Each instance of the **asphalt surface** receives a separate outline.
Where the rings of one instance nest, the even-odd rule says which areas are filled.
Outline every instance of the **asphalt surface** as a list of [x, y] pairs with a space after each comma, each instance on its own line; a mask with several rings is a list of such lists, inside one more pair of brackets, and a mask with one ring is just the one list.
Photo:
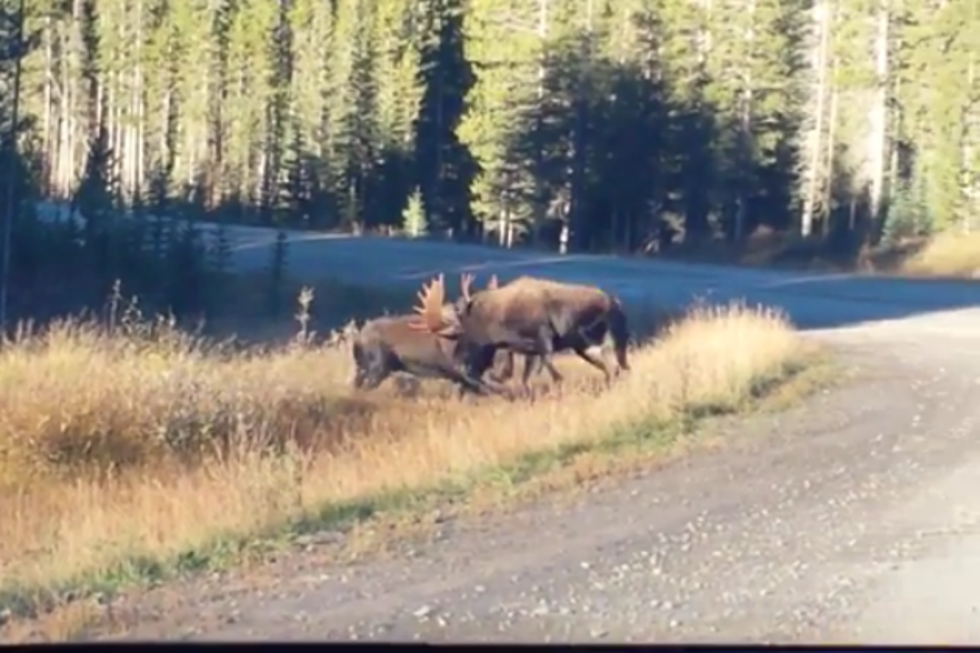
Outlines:
[[[799, 273], [587, 255], [562, 256], [552, 253], [532, 253], [479, 246], [302, 232], [287, 232], [287, 267], [295, 280], [312, 282], [328, 277], [356, 283], [400, 286], [413, 293], [422, 282], [443, 271], [451, 284], [462, 271], [476, 274], [478, 286], [495, 272], [502, 281], [527, 273], [561, 280], [590, 283], [621, 295], [626, 302], [653, 302], [662, 307], [685, 306], [697, 297], [713, 303], [740, 300], [784, 308], [801, 329], [822, 329], [904, 318], [920, 314], [980, 306], [980, 284], [974, 282], [900, 281], [848, 274]], [[247, 272], [269, 267], [277, 231], [260, 227], [232, 226], [227, 228], [236, 269]], [[60, 219], [56, 205], [48, 203], [39, 206], [41, 217], [50, 220]]]
[[[599, 490], [574, 503], [547, 501], [482, 521], [440, 524], [433, 541], [392, 560], [341, 567], [322, 566], [314, 553], [287, 556], [260, 574], [189, 580], [167, 590], [127, 599], [119, 610], [129, 616], [123, 638], [246, 639], [329, 639], [461, 641], [550, 641], [980, 643], [980, 410], [980, 283], [904, 281], [659, 263], [603, 257], [555, 257], [472, 247], [294, 234], [289, 252], [291, 273], [302, 280], [330, 276], [365, 282], [416, 284], [435, 272], [495, 272], [503, 278], [527, 272], [593, 283], [617, 292], [628, 302], [653, 301], [679, 307], [698, 295], [710, 301], [737, 299], [782, 307], [803, 330], [838, 347], [856, 380], [795, 410], [722, 426], [729, 444]], [[236, 264], [247, 269], [265, 265], [274, 234], [235, 228]]]

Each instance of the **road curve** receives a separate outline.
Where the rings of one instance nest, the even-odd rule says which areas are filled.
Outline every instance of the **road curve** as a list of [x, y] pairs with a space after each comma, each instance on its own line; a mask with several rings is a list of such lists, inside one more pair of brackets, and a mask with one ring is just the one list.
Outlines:
[[[838, 346], [857, 380], [787, 413], [724, 426], [730, 445], [600, 489], [575, 503], [542, 503], [477, 523], [468, 521], [440, 523], [434, 541], [392, 560], [338, 568], [319, 565], [314, 544], [311, 552], [285, 556], [264, 571], [186, 580], [170, 588], [122, 598], [116, 613], [131, 616], [121, 638], [258, 639], [422, 639], [432, 641], [627, 641], [980, 643], [980, 534], [980, 411], [980, 284], [906, 281], [674, 264], [597, 256], [554, 256], [483, 248], [290, 233], [289, 265], [293, 277], [312, 280], [328, 275], [366, 283], [414, 285], [435, 272], [494, 271], [503, 278], [529, 272], [561, 279], [588, 281], [617, 292], [628, 301], [680, 306], [699, 296], [712, 302], [739, 299], [782, 307], [802, 329]], [[274, 233], [256, 228], [232, 228], [236, 263], [242, 270], [265, 265]]]

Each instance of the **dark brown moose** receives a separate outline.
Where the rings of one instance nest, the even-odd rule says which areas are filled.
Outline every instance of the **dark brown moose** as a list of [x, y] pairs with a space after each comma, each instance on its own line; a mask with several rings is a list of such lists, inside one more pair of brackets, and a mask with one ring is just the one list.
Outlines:
[[[456, 383], [460, 388], [460, 396], [470, 391], [478, 394], [503, 393], [503, 389], [489, 385], [481, 379], [472, 377], [459, 367], [455, 354], [456, 343], [410, 326], [417, 319], [414, 314], [377, 317], [364, 324], [353, 340], [353, 354], [356, 370], [353, 383], [356, 389], [370, 390], [376, 388], [395, 372], [402, 372], [423, 378], [442, 378]], [[491, 372], [491, 380], [501, 383], [497, 378], [508, 379], [513, 375], [513, 353], [501, 351], [504, 368], [503, 373], [498, 377]], [[461, 284], [468, 295], [473, 279], [472, 275], [462, 275]], [[454, 308], [447, 304], [443, 309], [451, 316]], [[495, 276], [490, 282], [496, 283]]]
[[[621, 371], [628, 371], [627, 349], [629, 337], [627, 320], [620, 301], [598, 288], [529, 277], [521, 277], [505, 285], [487, 289], [472, 295], [466, 289], [452, 306], [452, 310], [446, 310], [444, 277], [441, 273], [418, 292], [419, 304], [415, 309], [418, 316], [411, 324], [412, 328], [429, 332], [456, 344], [454, 353], [472, 379], [480, 379], [493, 364], [499, 350], [522, 354], [527, 357], [522, 383], [526, 391], [530, 376], [543, 365], [557, 384], [564, 378], [555, 368], [551, 359], [554, 353], [570, 349], [587, 362], [603, 372], [607, 384]], [[603, 345], [607, 338], [611, 338], [618, 366], [614, 371], [607, 361], [592, 350]]]

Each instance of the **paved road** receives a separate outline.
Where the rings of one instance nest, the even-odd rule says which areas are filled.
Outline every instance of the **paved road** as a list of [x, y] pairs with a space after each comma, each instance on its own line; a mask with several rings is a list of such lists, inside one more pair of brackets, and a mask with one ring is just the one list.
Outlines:
[[[692, 265], [605, 256], [564, 256], [503, 250], [473, 245], [465, 246], [375, 238], [357, 238], [296, 232], [289, 235], [288, 259], [291, 272], [301, 280], [329, 276], [362, 283], [415, 287], [437, 273], [475, 272], [481, 280], [496, 272], [502, 281], [523, 274], [543, 275], [562, 280], [593, 283], [633, 301], [653, 301], [664, 306], [682, 306], [699, 296], [716, 302], [737, 299], [784, 307], [798, 324], [807, 328], [823, 328], [906, 317], [923, 312], [980, 306], [980, 284], [973, 282], [949, 282], [907, 281], [900, 284], [890, 280], [846, 274], [788, 273], [768, 270], [736, 269], [706, 265]], [[243, 270], [257, 270], [269, 264], [274, 233], [260, 228], [235, 227], [231, 230], [237, 268]]]
[[[367, 284], [400, 285], [411, 291], [433, 275], [443, 271], [450, 277], [464, 271], [475, 272], [482, 281], [495, 272], [503, 280], [523, 274], [545, 275], [559, 280], [580, 281], [598, 285], [633, 301], [651, 301], [663, 306], [684, 306], [696, 296], [720, 302], [745, 298], [748, 302], [782, 306], [802, 328], [827, 328], [908, 317], [924, 313], [980, 306], [980, 284], [973, 282], [896, 281], [848, 274], [799, 273], [618, 258], [610, 256], [563, 256], [547, 253], [539, 254], [485, 247], [303, 232], [288, 232], [288, 264], [291, 274], [300, 281], [329, 277]], [[265, 268], [271, 261], [276, 231], [258, 227], [228, 226], [236, 269], [249, 272]], [[56, 205], [48, 203], [40, 206], [42, 218], [53, 220], [60, 218]]]
[[[534, 640], [980, 643], [980, 495], [980, 410], [980, 284], [915, 282], [656, 263], [600, 257], [556, 257], [478, 248], [293, 234], [290, 252], [293, 273], [303, 279], [329, 275], [367, 282], [412, 284], [437, 271], [493, 271], [505, 277], [527, 272], [594, 283], [620, 293], [628, 301], [680, 305], [697, 295], [717, 300], [739, 299], [782, 306], [803, 329], [840, 347], [859, 380], [791, 412], [727, 426], [731, 446], [607, 487], [572, 505], [541, 504], [480, 523], [445, 523], [435, 541], [393, 561], [340, 568], [319, 566], [315, 552], [285, 557], [263, 573], [193, 581], [124, 601], [118, 610], [134, 619], [124, 637], [340, 639]], [[264, 264], [272, 234], [236, 228], [236, 261], [243, 269]]]

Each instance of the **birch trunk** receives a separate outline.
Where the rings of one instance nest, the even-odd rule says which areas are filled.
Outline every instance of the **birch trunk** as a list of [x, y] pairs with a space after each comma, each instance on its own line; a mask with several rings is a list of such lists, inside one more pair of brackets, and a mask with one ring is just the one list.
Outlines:
[[824, 199], [821, 211], [822, 215], [821, 223], [823, 236], [829, 236], [831, 223], [832, 207], [833, 185], [835, 170], [836, 128], [839, 99], [839, 93], [836, 86], [837, 62], [835, 57], [831, 70], [829, 94], [830, 92], [830, 104], [828, 120], [825, 160], [826, 165]]
[[965, 232], [973, 231], [980, 223], [980, 169], [977, 169], [978, 163], [976, 151], [980, 137], [980, 103], [975, 100], [978, 94], [975, 90], [978, 83], [977, 56], [975, 51], [971, 54], [967, 69], [967, 84], [971, 94], [971, 100], [967, 105], [965, 113], [961, 152], [961, 160], [962, 180], [960, 186], [964, 201], [964, 213], [963, 228]]
[[44, 45], [43, 120], [42, 124], [43, 154], [43, 171], [42, 175], [44, 186], [43, 191], [45, 195], [50, 195], [52, 191], [52, 182], [53, 172], [52, 163], [55, 156], [54, 145], [57, 141], [52, 138], [53, 102], [52, 82], [54, 73], [53, 69], [53, 45], [52, 20], [50, 15], [45, 17], [43, 32]]
[[[548, 36], [548, 24], [549, 0], [539, 0], [538, 24], [537, 29], [541, 50], [539, 54], [537, 66], [537, 99], [539, 106], [544, 101], [544, 87], [546, 74], [544, 57], [545, 42]], [[532, 240], [537, 244], [539, 229], [544, 217], [540, 204], [535, 209], [532, 228], [533, 232]], [[507, 247], [511, 248], [512, 240], [512, 225], [508, 221], [508, 228]], [[563, 223], [562, 230], [566, 233], [569, 229], [568, 220]], [[540, 110], [535, 113], [540, 116]], [[567, 219], [572, 220], [571, 214]]]
[[814, 63], [817, 73], [816, 105], [814, 109], [814, 124], [810, 144], [808, 177], [800, 228], [801, 236], [807, 237], [812, 234], [820, 183], [824, 173], [820, 164], [823, 147], [824, 118], [827, 90], [827, 66], [830, 31], [831, 0], [824, 0], [815, 7], [815, 20], [819, 38], [817, 52]]
[[141, 0], [137, 2], [136, 17], [136, 48], [133, 99], [133, 119], [131, 161], [132, 171], [130, 194], [134, 199], [142, 194], [143, 181], [144, 121], [143, 74], [142, 56], [143, 38], [142, 26], [143, 16], [143, 5]]
[[[743, 157], [751, 142], [752, 137], [753, 81], [751, 69], [747, 68], [743, 74], [740, 113], [740, 127], [741, 151], [739, 156]], [[744, 190], [746, 184], [739, 183], [736, 199], [736, 207], [733, 234], [735, 243], [741, 242], [745, 236], [746, 202]], [[754, 38], [754, 26], [755, 0], [748, 0], [748, 25], [744, 36], [748, 45], [747, 50], [749, 54], [748, 58], [751, 62]], [[743, 161], [743, 170], [749, 166], [749, 161]]]
[[877, 223], [882, 217], [882, 213], [886, 167], [888, 159], [887, 152], [888, 98], [890, 15], [889, 0], [882, 0], [878, 10], [878, 21], [875, 45], [875, 69], [876, 97], [872, 108], [870, 138], [870, 172], [871, 176], [869, 192], [870, 206], [870, 218]]

